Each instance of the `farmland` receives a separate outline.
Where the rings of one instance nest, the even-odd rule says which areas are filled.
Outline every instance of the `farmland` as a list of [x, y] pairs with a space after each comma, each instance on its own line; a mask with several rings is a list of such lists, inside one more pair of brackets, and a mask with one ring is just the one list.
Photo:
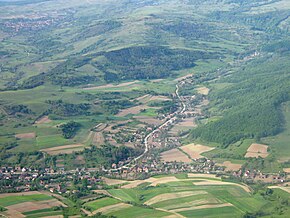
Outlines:
[[0, 194], [0, 212], [9, 217], [50, 217], [86, 216], [107, 217], [216, 217], [217, 213], [224, 217], [289, 217], [290, 148], [289, 144], [290, 116], [290, 37], [290, 5], [288, 0], [191, 0], [185, 1], [163, 0], [90, 0], [86, 1], [68, 0], [0, 0], [0, 191], [7, 194]]
[[[122, 217], [130, 216], [137, 217], [145, 215], [149, 216], [154, 213], [154, 217], [172, 216], [177, 217], [208, 217], [214, 217], [218, 213], [224, 217], [239, 217], [246, 213], [252, 213], [263, 209], [269, 207], [269, 203], [260, 194], [253, 194], [251, 189], [246, 186], [247, 185], [223, 181], [222, 179], [213, 175], [199, 174], [191, 174], [181, 178], [177, 177], [169, 176], [150, 178], [135, 186], [131, 186], [131, 189], [128, 185], [122, 186], [117, 189], [109, 189], [110, 198], [106, 197], [86, 204], [94, 211], [101, 211], [101, 208], [105, 208], [109, 206], [115, 209], [102, 210], [104, 214]], [[290, 198], [289, 194], [283, 194], [285, 198]], [[121, 201], [128, 204], [125, 208]], [[272, 207], [265, 210], [268, 211], [275, 208]], [[133, 180], [131, 184], [136, 183]], [[151, 207], [143, 207], [147, 205]], [[156, 183], [160, 185], [155, 186]]]
[[60, 207], [67, 207], [66, 205], [54, 198], [48, 195], [37, 192], [26, 192], [28, 193], [0, 194], [0, 205], [7, 209], [3, 214], [10, 217], [33, 217], [62, 215], [62, 211], [61, 211]]

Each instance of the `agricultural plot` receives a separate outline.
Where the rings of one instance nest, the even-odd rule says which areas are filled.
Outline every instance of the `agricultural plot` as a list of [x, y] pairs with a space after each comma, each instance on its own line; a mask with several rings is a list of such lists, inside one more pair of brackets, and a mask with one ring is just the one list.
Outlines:
[[245, 155], [246, 158], [252, 157], [256, 157], [256, 158], [260, 157], [265, 158], [269, 155], [268, 151], [268, 147], [267, 145], [257, 144], [253, 143], [255, 144], [251, 144], [251, 145], [248, 149], [246, 154]]
[[6, 212], [1, 212], [6, 216], [15, 218], [22, 217], [35, 217], [56, 216], [61, 215], [62, 211], [59, 209], [55, 209], [58, 207], [67, 207], [66, 205], [51, 196], [37, 192], [26, 192], [23, 193], [0, 194], [0, 205], [8, 210], [4, 211]]
[[233, 163], [230, 161], [225, 161], [222, 163], [217, 165], [222, 166], [224, 166], [226, 169], [226, 171], [237, 171], [241, 169], [242, 165], [242, 164]]
[[69, 154], [77, 151], [82, 151], [84, 149], [84, 145], [82, 144], [73, 144], [71, 145], [67, 145], [54, 147], [52, 148], [42, 149], [41, 151], [45, 152], [51, 155], [65, 154]]
[[15, 138], [20, 139], [32, 139], [36, 137], [36, 134], [34, 133], [23, 133], [21, 134], [17, 134], [16, 133]]
[[208, 95], [210, 90], [209, 88], [205, 87], [199, 87], [195, 90], [197, 90], [198, 94], [204, 95]]
[[174, 162], [174, 161], [178, 162], [182, 162], [189, 163], [193, 161], [186, 155], [184, 153], [177, 149], [171, 149], [171, 150], [163, 152], [162, 154], [161, 152], [161, 157], [162, 161], [167, 162]]
[[187, 131], [191, 129], [196, 127], [197, 125], [195, 121], [195, 118], [194, 117], [191, 117], [183, 119], [182, 120], [174, 125], [173, 128], [170, 129], [169, 133], [174, 136], [178, 136], [179, 133], [185, 131]]
[[193, 159], [197, 159], [205, 157], [204, 156], [200, 154], [207, 152], [208, 152], [215, 149], [214, 147], [211, 147], [198, 144], [190, 144], [186, 145], [179, 148], [181, 149], [186, 153]]
[[[116, 208], [123, 205], [117, 202], [132, 202], [136, 204], [142, 204], [150, 206], [150, 210], [156, 211], [156, 213], [161, 211], [167, 213], [167, 216], [178, 217], [215, 217], [217, 212], [222, 217], [230, 217], [230, 213], [234, 217], [239, 217], [248, 212], [253, 212], [263, 207], [266, 203], [260, 195], [253, 195], [250, 188], [243, 184], [222, 181], [222, 179], [210, 174], [190, 174], [181, 177], [169, 176], [164, 176], [152, 177], [145, 180], [128, 181], [130, 184], [122, 186], [118, 189], [109, 189], [108, 191], [116, 200], [108, 199], [108, 204], [113, 201]], [[122, 217], [128, 216], [137, 217], [143, 216], [135, 206], [114, 211], [105, 214], [114, 215]], [[102, 204], [106, 204], [106, 199], [102, 200], [96, 200]], [[133, 212], [134, 208], [137, 211]], [[149, 215], [152, 213], [148, 211]], [[158, 215], [153, 217], [160, 217]]]

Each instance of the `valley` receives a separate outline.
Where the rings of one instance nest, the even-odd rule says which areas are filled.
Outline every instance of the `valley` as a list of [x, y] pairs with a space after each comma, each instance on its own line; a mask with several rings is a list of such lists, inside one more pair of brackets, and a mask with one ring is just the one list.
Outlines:
[[153, 217], [289, 217], [290, 147], [289, 123], [290, 81], [290, 46], [289, 29], [290, 3], [286, 0], [188, 0], [184, 1], [142, 0], [91, 0], [87, 1], [67, 0], [0, 0], [0, 217]]

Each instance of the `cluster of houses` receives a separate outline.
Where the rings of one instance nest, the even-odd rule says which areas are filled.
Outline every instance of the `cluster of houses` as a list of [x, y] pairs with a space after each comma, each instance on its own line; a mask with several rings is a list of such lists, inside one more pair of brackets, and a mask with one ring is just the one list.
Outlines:
[[108, 176], [116, 178], [128, 179], [145, 178], [153, 175], [164, 174], [168, 174], [185, 173], [183, 172], [190, 173], [212, 173], [219, 174], [224, 172], [224, 167], [216, 165], [213, 161], [203, 158], [199, 159], [192, 163], [176, 162], [161, 162], [158, 158], [154, 158], [147, 156], [142, 161], [138, 163], [133, 166], [127, 167], [122, 167], [118, 164], [112, 164], [112, 169], [107, 172]]
[[270, 183], [272, 184], [283, 183], [287, 181], [287, 174], [283, 172], [275, 173], [264, 173], [259, 170], [246, 170], [244, 171], [240, 170], [235, 172], [234, 172], [231, 174], [235, 177], [241, 178], [246, 181], [249, 181], [259, 183]]
[[101, 181], [95, 174], [96, 171], [99, 171], [99, 169], [78, 169], [74, 170], [66, 171], [62, 168], [55, 170], [51, 168], [46, 168], [42, 170], [35, 169], [22, 167], [0, 167], [0, 192], [13, 192], [30, 191], [36, 189], [42, 189], [47, 190], [51, 192], [56, 192], [60, 194], [65, 193], [67, 188], [72, 182], [74, 180], [80, 180], [86, 179], [87, 183], [91, 186], [96, 184]]

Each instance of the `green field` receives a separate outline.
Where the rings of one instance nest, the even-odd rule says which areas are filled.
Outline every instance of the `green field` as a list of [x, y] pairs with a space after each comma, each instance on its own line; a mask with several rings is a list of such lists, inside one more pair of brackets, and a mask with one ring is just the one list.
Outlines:
[[97, 199], [99, 200], [92, 201], [84, 205], [90, 208], [92, 210], [96, 210], [103, 207], [119, 203], [120, 201], [113, 198], [112, 198], [104, 197], [106, 198]]
[[35, 194], [33, 195], [13, 196], [3, 197], [5, 198], [0, 198], [0, 205], [4, 207], [8, 206], [25, 202], [36, 201], [41, 201], [54, 199], [50, 196], [49, 196], [42, 194]]
[[[108, 198], [104, 198], [84, 204], [93, 209], [99, 209], [108, 205], [120, 203], [117, 199], [121, 199], [121, 202], [132, 204], [133, 206], [125, 208], [113, 209], [117, 211], [107, 212], [104, 213], [108, 215], [115, 215], [118, 217], [139, 217], [145, 215], [151, 217], [154, 212], [157, 214], [153, 217], [161, 217], [165, 214], [159, 213], [162, 211], [172, 215], [177, 213], [186, 217], [218, 217], [233, 217], [242, 217], [246, 214], [254, 214], [264, 210], [266, 211], [264, 215], [274, 214], [278, 217], [282, 217], [290, 213], [288, 207], [282, 203], [283, 211], [280, 215], [276, 213], [276, 208], [282, 200], [290, 200], [290, 194], [278, 189], [272, 189], [275, 191], [270, 195], [265, 196], [262, 190], [257, 193], [247, 192], [242, 188], [233, 184], [226, 184], [219, 180], [214, 180], [205, 177], [197, 178], [188, 178], [181, 174], [176, 176], [180, 181], [166, 183], [155, 187], [150, 186], [150, 183], [145, 183], [135, 188], [129, 188], [109, 189], [108, 192], [116, 199]], [[203, 182], [204, 180], [211, 181], [220, 181], [220, 185], [194, 185], [193, 183]], [[166, 178], [165, 174], [163, 177], [154, 177], [157, 178]], [[145, 206], [146, 208], [141, 208]]]

